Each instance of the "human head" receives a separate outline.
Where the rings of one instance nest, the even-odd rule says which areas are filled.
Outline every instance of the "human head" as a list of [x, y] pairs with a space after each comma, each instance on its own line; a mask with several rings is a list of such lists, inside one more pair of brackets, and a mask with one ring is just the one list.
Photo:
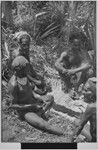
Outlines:
[[80, 50], [80, 44], [81, 44], [79, 39], [77, 38], [76, 37], [73, 41], [72, 46], [73, 49]]
[[22, 78], [27, 76], [28, 69], [29, 67], [29, 63], [27, 59], [25, 57], [21, 56], [18, 56], [13, 60], [12, 64], [12, 68], [13, 70], [16, 74], [16, 76]]
[[96, 93], [96, 78], [94, 77], [90, 78], [89, 78], [85, 85], [85, 90], [89, 90], [93, 92], [95, 95]]
[[14, 39], [18, 39], [17, 40], [19, 43], [21, 39], [24, 35], [25, 36], [29, 39], [29, 43], [30, 42], [32, 38], [31, 37], [26, 31], [18, 31], [20, 32], [16, 32], [14, 35]]
[[84, 87], [84, 94], [85, 98], [89, 100], [90, 101], [92, 96], [93, 97], [95, 98], [95, 102], [96, 100], [96, 78], [94, 77], [90, 78], [89, 78], [86, 83]]
[[27, 35], [22, 35], [19, 39], [19, 44], [21, 49], [24, 50], [29, 50], [30, 42], [30, 37]]
[[14, 36], [14, 40], [15, 38], [17, 40], [20, 47], [20, 55], [24, 56], [25, 58], [29, 60], [29, 48], [31, 40], [31, 36], [25, 31], [18, 31], [20, 32], [16, 32]]
[[75, 50], [80, 50], [80, 48], [84, 46], [84, 44], [87, 39], [83, 32], [79, 31], [72, 31], [70, 34], [69, 39], [69, 43], [73, 46], [71, 47]]

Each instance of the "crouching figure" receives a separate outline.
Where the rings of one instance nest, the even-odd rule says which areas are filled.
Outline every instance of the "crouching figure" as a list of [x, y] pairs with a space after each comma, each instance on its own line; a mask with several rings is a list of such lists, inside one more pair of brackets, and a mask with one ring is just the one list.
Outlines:
[[97, 133], [96, 128], [96, 123], [97, 125], [96, 118], [96, 78], [92, 78], [88, 79], [88, 80], [85, 85], [83, 93], [84, 93], [84, 97], [91, 100], [88, 101], [90, 102], [87, 106], [86, 110], [82, 116], [78, 126], [77, 127], [74, 133], [73, 132], [72, 142], [74, 142], [77, 138], [77, 137], [82, 131], [82, 130], [88, 121], [90, 122], [90, 128], [91, 140], [89, 137], [88, 141], [92, 142], [96, 142], [97, 140], [96, 131]]

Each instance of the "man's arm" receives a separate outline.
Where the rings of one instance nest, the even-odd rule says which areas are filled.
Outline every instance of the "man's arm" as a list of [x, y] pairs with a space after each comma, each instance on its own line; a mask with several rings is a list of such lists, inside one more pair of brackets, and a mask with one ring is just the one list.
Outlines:
[[34, 78], [32, 76], [28, 74], [27, 76], [30, 81], [37, 85], [40, 85], [41, 83], [41, 81]]
[[41, 109], [41, 106], [35, 104], [21, 105], [17, 104], [13, 104], [8, 108], [11, 109], [15, 109], [20, 111], [24, 111], [29, 110], [27, 111], [33, 110], [37, 110]]
[[67, 69], [63, 67], [63, 59], [66, 59], [67, 55], [67, 52], [63, 52], [60, 57], [61, 58], [58, 58], [55, 64], [56, 69], [60, 72], [62, 73], [66, 73]]
[[35, 99], [41, 102], [43, 102], [43, 101], [40, 95], [36, 93], [34, 91], [32, 92], [34, 99]]
[[90, 68], [91, 66], [89, 63], [85, 62], [86, 63], [82, 63], [80, 67], [73, 69], [68, 69], [68, 72], [72, 74], [78, 73], [79, 72], [84, 71]]
[[89, 104], [87, 107], [85, 112], [84, 113], [78, 126], [73, 134], [72, 140], [73, 142], [75, 138], [76, 140], [76, 138], [81, 132], [85, 125], [89, 120], [91, 115], [92, 115], [92, 113], [95, 109], [96, 105], [95, 107], [95, 104]]
[[36, 74], [36, 72], [31, 64], [30, 65], [29, 67], [31, 68], [29, 68], [31, 75], [34, 79], [39, 79], [39, 76], [37, 72]]
[[30, 105], [21, 105], [17, 104], [13, 104], [8, 108], [12, 109], [10, 108], [18, 110], [24, 110], [31, 107], [31, 103]]
[[48, 90], [46, 89], [43, 91], [39, 89], [36, 87], [35, 87], [34, 91], [36, 94], [43, 95], [47, 94]]
[[18, 93], [17, 92], [18, 89], [17, 84], [16, 77], [17, 76], [13, 75], [8, 83], [8, 92], [10, 95], [11, 97], [12, 95], [13, 101], [12, 102], [13, 104], [17, 104], [17, 97]]
[[80, 121], [79, 125], [76, 130], [75, 133], [76, 136], [78, 136], [81, 132], [86, 123], [89, 121], [90, 113], [90, 109], [88, 105], [86, 109], [86, 110], [83, 115]]
[[17, 84], [16, 82], [16, 78], [14, 74], [9, 81], [8, 84], [8, 92], [11, 94], [13, 94], [15, 88]]
[[78, 68], [68, 70], [70, 74], [74, 74], [79, 72], [89, 70], [87, 69], [91, 68], [91, 60], [87, 52], [87, 51], [82, 50], [81, 56], [80, 60], [81, 58], [82, 61], [79, 67], [76, 67]]
[[29, 74], [30, 72], [30, 77], [31, 75], [33, 79], [40, 80], [42, 79], [42, 77], [39, 73], [34, 70], [32, 65], [30, 64], [29, 68], [30, 67], [29, 71], [30, 70]]

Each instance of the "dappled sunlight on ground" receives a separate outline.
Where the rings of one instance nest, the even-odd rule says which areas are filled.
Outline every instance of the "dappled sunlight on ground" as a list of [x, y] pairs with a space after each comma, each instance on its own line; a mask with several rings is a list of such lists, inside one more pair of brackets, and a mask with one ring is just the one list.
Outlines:
[[81, 100], [73, 100], [70, 96], [69, 94], [63, 92], [62, 89], [61, 81], [59, 80], [58, 80], [54, 79], [56, 80], [51, 80], [52, 88], [53, 91], [51, 93], [54, 97], [55, 104], [54, 105], [52, 111], [58, 112], [57, 113], [62, 115], [66, 117], [71, 119], [72, 120], [73, 120], [79, 116], [80, 116], [80, 114], [84, 112], [86, 108], [87, 104], [87, 102], [86, 104], [83, 100], [79, 99]]

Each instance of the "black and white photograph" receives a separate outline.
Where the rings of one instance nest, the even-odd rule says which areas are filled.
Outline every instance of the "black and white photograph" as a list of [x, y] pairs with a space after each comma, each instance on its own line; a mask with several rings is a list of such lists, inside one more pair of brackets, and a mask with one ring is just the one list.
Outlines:
[[1, 1], [1, 143], [67, 143], [97, 143], [97, 111], [96, 98], [97, 94], [96, 59], [96, 1]]

